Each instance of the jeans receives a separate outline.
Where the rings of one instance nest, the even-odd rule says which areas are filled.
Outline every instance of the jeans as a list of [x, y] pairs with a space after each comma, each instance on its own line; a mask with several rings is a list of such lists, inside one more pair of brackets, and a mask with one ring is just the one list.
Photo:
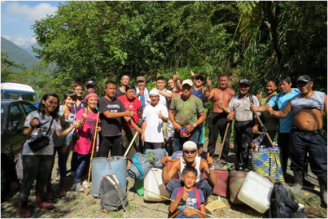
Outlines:
[[34, 182], [34, 180], [36, 180], [36, 184], [35, 193], [38, 197], [38, 195], [43, 195], [49, 173], [51, 169], [53, 162], [53, 155], [23, 155], [22, 157], [23, 163], [22, 161], [23, 167], [23, 180], [20, 187], [19, 199], [25, 199], [29, 197], [30, 193], [30, 189], [31, 189]]
[[48, 181], [51, 181], [52, 170], [54, 165], [56, 152], [58, 152], [58, 168], [60, 175], [61, 178], [65, 178], [67, 173], [67, 169], [66, 165], [68, 152], [67, 150], [65, 154], [64, 154], [60, 152], [64, 146], [55, 146], [54, 148], [54, 152], [52, 165], [50, 173], [48, 177]]
[[197, 129], [194, 129], [190, 134], [190, 136], [186, 138], [182, 138], [180, 135], [180, 131], [174, 131], [174, 135], [173, 150], [173, 154], [176, 151], [181, 151], [183, 147], [183, 144], [187, 141], [192, 141], [196, 143], [196, 144], [198, 143], [197, 132], [198, 132]]
[[75, 173], [74, 182], [77, 183], [81, 182], [81, 179], [84, 174], [88, 169], [89, 167], [91, 154], [78, 154], [77, 152], [77, 167]]

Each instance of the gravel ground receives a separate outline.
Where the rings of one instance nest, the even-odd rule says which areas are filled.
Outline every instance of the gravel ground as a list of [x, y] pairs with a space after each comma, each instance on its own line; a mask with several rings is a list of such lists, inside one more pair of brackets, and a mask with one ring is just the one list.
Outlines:
[[[67, 196], [63, 198], [59, 198], [59, 182], [54, 180], [56, 176], [56, 171], [53, 171], [53, 189], [56, 195], [57, 195], [53, 201], [55, 204], [55, 209], [48, 211], [46, 210], [34, 209], [34, 203], [35, 199], [34, 192], [32, 190], [28, 205], [33, 211], [32, 217], [37, 218], [107, 218], [167, 218], [168, 212], [169, 202], [146, 202], [143, 200], [143, 196], [139, 196], [134, 189], [134, 180], [128, 177], [128, 199], [129, 203], [126, 208], [126, 213], [122, 210], [116, 212], [104, 213], [100, 211], [100, 199], [94, 198], [90, 192], [86, 197], [86, 193], [79, 193], [71, 190], [73, 182], [73, 178], [69, 173], [67, 177]], [[308, 217], [321, 218], [327, 218], [327, 209], [319, 207], [320, 202], [318, 189], [318, 185], [314, 176], [310, 170], [309, 172], [309, 177], [311, 182], [317, 186], [313, 189], [309, 189], [303, 190], [301, 194], [298, 194], [296, 198], [307, 207], [305, 209], [308, 214]], [[212, 212], [213, 217], [218, 218], [258, 218], [265, 217], [265, 215], [259, 213], [246, 205], [242, 206], [230, 205], [227, 199], [221, 198], [223, 202], [227, 204], [227, 208], [222, 211], [216, 211]], [[15, 218], [19, 217], [18, 209], [18, 190], [10, 191], [6, 196], [1, 198], [1, 218]], [[211, 195], [209, 198], [207, 203], [218, 199], [218, 196]], [[230, 162], [235, 159], [234, 153], [232, 151], [229, 155]], [[289, 188], [292, 183], [288, 183], [284, 185]], [[291, 175], [290, 169], [288, 172]], [[70, 168], [68, 164], [68, 169]]]

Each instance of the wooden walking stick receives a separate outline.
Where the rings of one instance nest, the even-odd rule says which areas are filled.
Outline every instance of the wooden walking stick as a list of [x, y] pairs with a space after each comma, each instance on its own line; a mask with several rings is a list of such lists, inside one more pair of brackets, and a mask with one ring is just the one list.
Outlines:
[[130, 143], [130, 144], [127, 149], [124, 155], [125, 158], [128, 153], [135, 139], [139, 133], [137, 132], [136, 132], [131, 142]]
[[[218, 160], [220, 160], [222, 153], [222, 152], [226, 138], [227, 133], [231, 122], [228, 122], [226, 128], [223, 139], [221, 143], [221, 146], [218, 158]], [[217, 154], [217, 150], [215, 150], [214, 154]]]
[[86, 196], [88, 195], [89, 189], [90, 176], [91, 172], [91, 164], [93, 157], [95, 145], [95, 143], [97, 135], [98, 122], [99, 118], [99, 113], [98, 111], [97, 117], [95, 130], [93, 142], [92, 149], [92, 153], [91, 155], [89, 168], [88, 175], [88, 180], [87, 185]]

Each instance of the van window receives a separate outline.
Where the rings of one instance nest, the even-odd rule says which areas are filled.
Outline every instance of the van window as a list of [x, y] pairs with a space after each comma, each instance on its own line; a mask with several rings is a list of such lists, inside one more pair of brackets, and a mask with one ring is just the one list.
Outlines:
[[3, 94], [4, 99], [15, 100], [24, 100], [33, 102], [37, 102], [39, 101], [35, 93], [30, 93], [15, 91], [4, 91]]

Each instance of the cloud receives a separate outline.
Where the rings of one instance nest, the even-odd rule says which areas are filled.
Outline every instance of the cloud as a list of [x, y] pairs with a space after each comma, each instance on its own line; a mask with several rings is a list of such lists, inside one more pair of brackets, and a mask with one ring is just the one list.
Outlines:
[[21, 4], [17, 2], [10, 2], [12, 3], [8, 3], [5, 5], [5, 9], [9, 14], [17, 16], [23, 16], [25, 20], [26, 19], [31, 20], [41, 20], [42, 18], [46, 18], [48, 14], [49, 15], [54, 14], [57, 10], [58, 8], [47, 3], [41, 3], [33, 7], [31, 7], [25, 4]]
[[12, 37], [8, 35], [4, 35], [0, 36], [2, 37], [10, 41], [11, 41]]

